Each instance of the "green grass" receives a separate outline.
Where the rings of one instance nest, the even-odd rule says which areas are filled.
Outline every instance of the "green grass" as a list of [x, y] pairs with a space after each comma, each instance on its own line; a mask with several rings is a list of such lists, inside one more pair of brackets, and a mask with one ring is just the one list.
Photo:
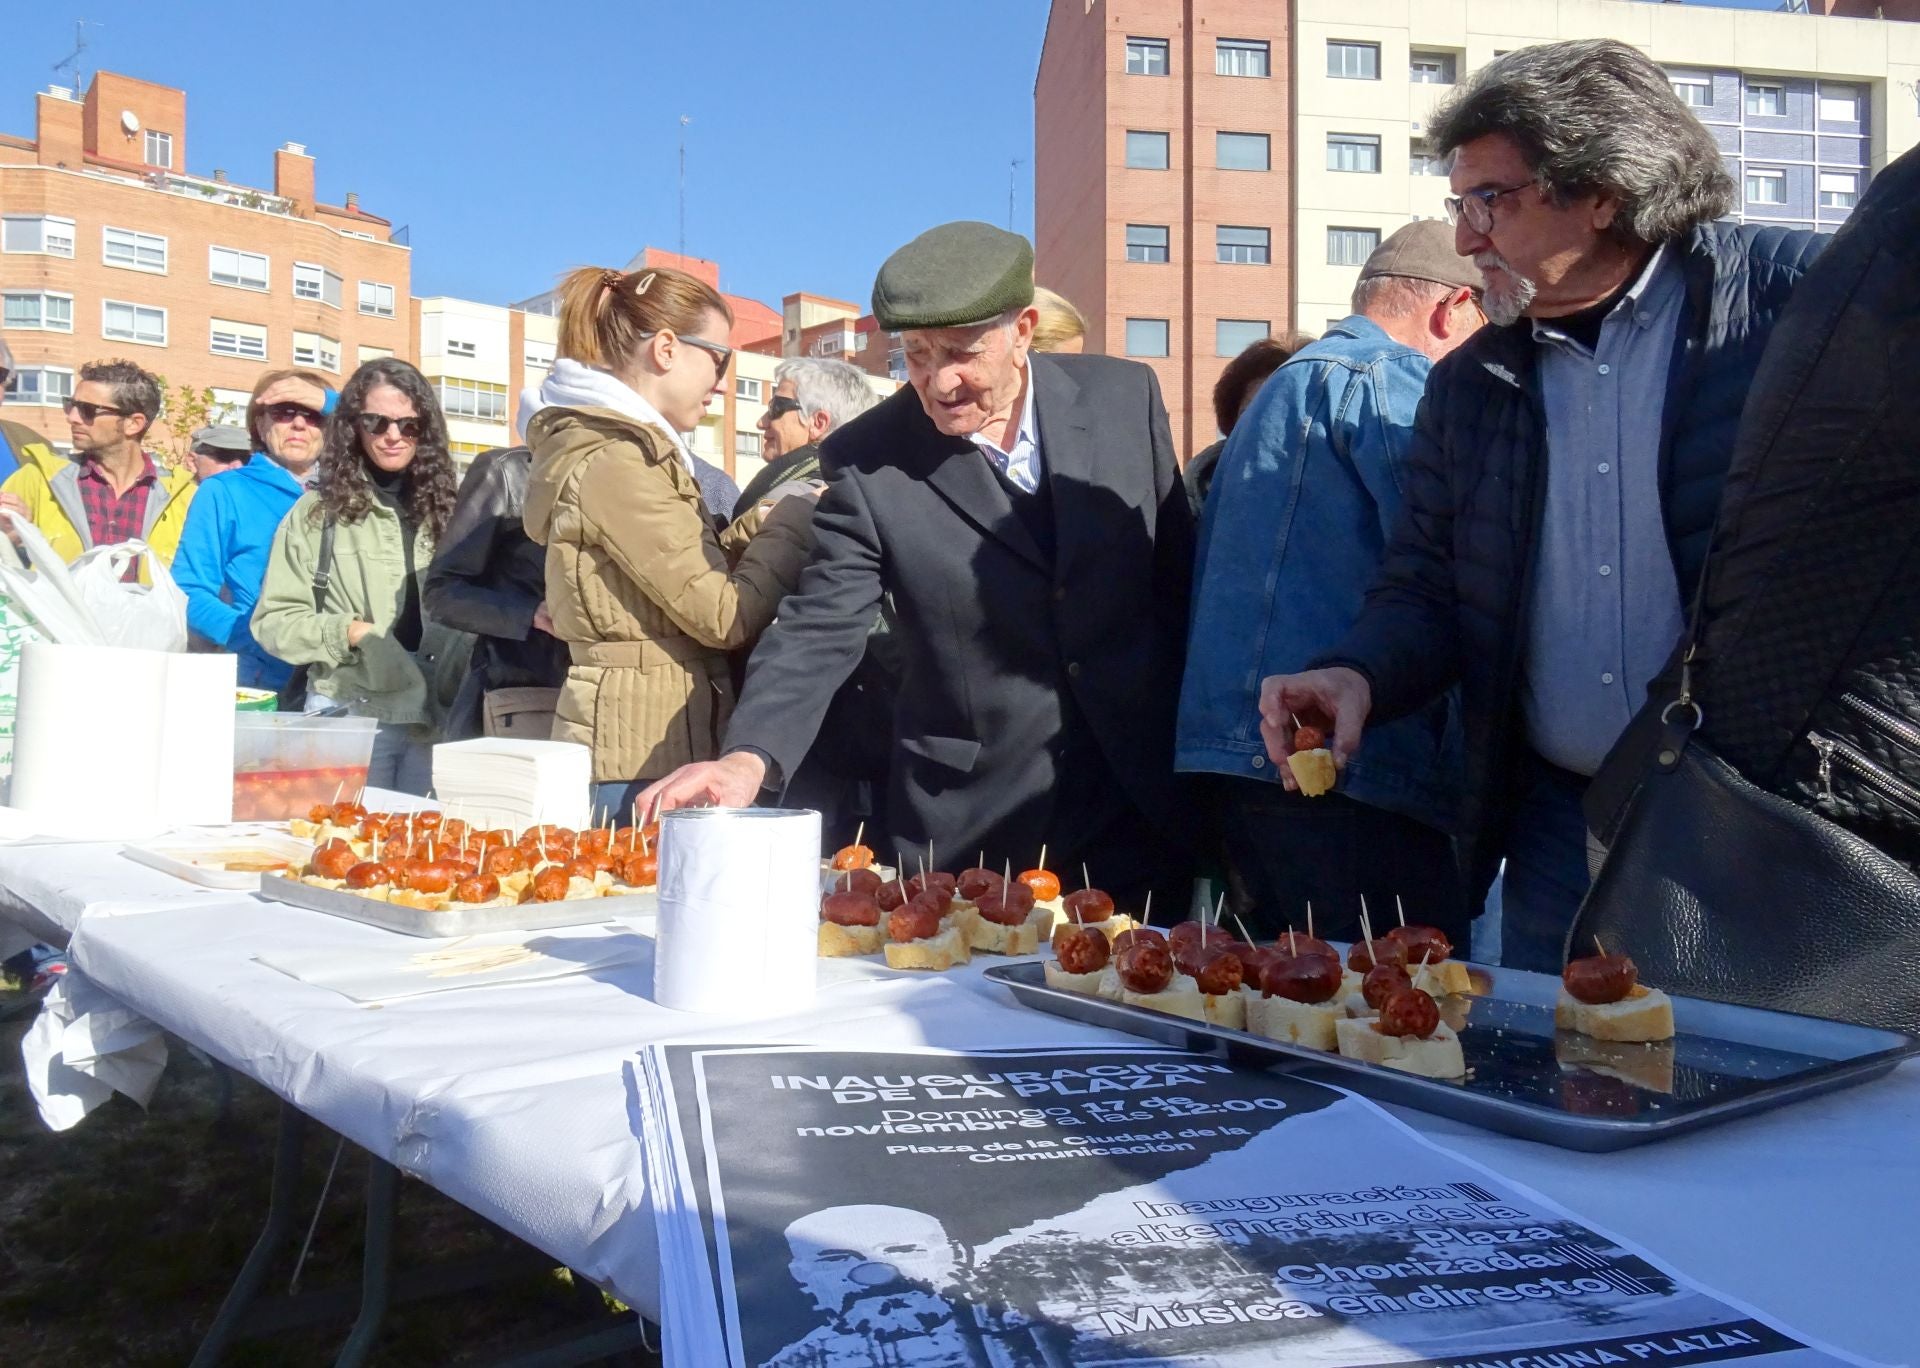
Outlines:
[[[188, 1361], [255, 1238], [264, 1215], [278, 1109], [274, 1098], [245, 1079], [236, 1079], [231, 1111], [221, 1118], [217, 1074], [175, 1041], [171, 1061], [147, 1112], [118, 1096], [64, 1135], [45, 1130], [27, 1089], [18, 1045], [28, 1022], [0, 1024], [0, 1363], [50, 1368], [173, 1368]], [[589, 1323], [563, 1270], [554, 1270], [389, 1310], [374, 1362], [384, 1368], [483, 1362], [526, 1340]], [[400, 1193], [394, 1267], [399, 1271], [524, 1247], [424, 1184], [406, 1180]], [[341, 1159], [301, 1279], [301, 1291], [358, 1284], [365, 1155], [349, 1143]], [[344, 1322], [234, 1344], [225, 1363], [293, 1368], [330, 1364], [349, 1326]], [[311, 1218], [335, 1139], [317, 1130], [309, 1145], [299, 1229]], [[291, 1254], [268, 1277], [265, 1294], [285, 1292], [292, 1269]], [[0, 984], [0, 1014], [24, 1001], [12, 984]]]

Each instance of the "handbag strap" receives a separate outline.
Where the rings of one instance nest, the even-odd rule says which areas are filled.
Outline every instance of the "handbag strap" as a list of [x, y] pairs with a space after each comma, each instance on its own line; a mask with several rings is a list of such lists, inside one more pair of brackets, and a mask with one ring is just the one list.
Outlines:
[[328, 516], [323, 525], [317, 561], [311, 584], [315, 613], [323, 612], [325, 595], [330, 583], [335, 544], [336, 524], [332, 516]]

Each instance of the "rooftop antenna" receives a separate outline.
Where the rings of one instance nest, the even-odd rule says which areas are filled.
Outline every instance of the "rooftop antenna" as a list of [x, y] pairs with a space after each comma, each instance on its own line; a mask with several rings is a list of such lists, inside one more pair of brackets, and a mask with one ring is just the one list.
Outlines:
[[1025, 164], [1024, 158], [1014, 158], [1010, 160], [1009, 185], [1009, 201], [1008, 228], [1009, 232], [1015, 231], [1015, 203], [1018, 168]]
[[65, 71], [69, 73], [68, 83], [77, 93], [81, 86], [81, 59], [89, 45], [84, 31], [87, 26], [98, 27], [104, 26], [98, 22], [79, 19], [75, 21], [76, 38], [74, 51], [59, 63], [54, 64], [52, 69], [56, 74]]
[[681, 115], [678, 120], [680, 127], [679, 156], [679, 240], [678, 249], [680, 256], [685, 257], [685, 224], [686, 190], [685, 176], [686, 164], [686, 129], [691, 121], [689, 116]]

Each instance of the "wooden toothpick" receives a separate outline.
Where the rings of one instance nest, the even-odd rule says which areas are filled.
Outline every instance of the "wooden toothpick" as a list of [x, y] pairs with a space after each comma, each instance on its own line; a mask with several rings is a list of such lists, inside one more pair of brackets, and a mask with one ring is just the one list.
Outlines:
[[1047, 844], [1043, 842], [1040, 852], [1038, 862], [1036, 868], [1041, 871], [1045, 870], [1046, 866]]
[[1404, 912], [1404, 908], [1400, 896], [1396, 892], [1395, 900], [1399, 923], [1403, 929], [1407, 924]]

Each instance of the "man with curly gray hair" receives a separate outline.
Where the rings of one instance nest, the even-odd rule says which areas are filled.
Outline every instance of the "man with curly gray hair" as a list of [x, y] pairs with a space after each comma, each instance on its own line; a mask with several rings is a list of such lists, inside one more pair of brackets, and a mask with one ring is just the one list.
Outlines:
[[1469, 759], [1460, 840], [1469, 877], [1484, 890], [1505, 860], [1503, 964], [1557, 972], [1572, 916], [1589, 883], [1581, 796], [1676, 645], [1707, 548], [1742, 406], [1774, 319], [1825, 239], [1811, 232], [1720, 221], [1737, 203], [1719, 148], [1649, 58], [1617, 40], [1587, 40], [1527, 47], [1494, 60], [1434, 114], [1427, 136], [1451, 161], [1455, 247], [1483, 270], [1489, 326], [1432, 369], [1406, 466], [1404, 512], [1363, 612], [1346, 638], [1305, 672], [1264, 680], [1261, 725], [1276, 762], [1290, 752], [1295, 718], [1331, 722], [1337, 764], [1355, 753], [1364, 727], [1406, 715], [1458, 684]]

